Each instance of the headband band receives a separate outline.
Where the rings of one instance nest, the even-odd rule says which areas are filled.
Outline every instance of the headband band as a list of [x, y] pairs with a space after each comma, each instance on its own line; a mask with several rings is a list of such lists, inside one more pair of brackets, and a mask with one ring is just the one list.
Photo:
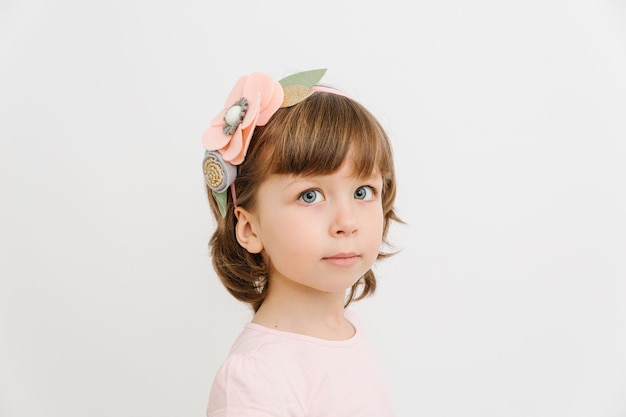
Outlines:
[[344, 93], [336, 89], [329, 87], [317, 85], [316, 85], [311, 88], [311, 89], [316, 92], [324, 92], [333, 94], [349, 98], [351, 98], [351, 97]]

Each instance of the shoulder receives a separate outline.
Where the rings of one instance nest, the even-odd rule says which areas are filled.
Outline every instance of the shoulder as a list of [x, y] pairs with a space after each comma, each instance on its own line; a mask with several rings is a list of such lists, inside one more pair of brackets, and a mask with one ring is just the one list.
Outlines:
[[276, 343], [269, 334], [246, 328], [237, 339], [228, 356], [215, 375], [210, 394], [207, 415], [211, 417], [224, 416], [228, 411], [228, 416], [248, 416], [252, 410], [255, 416], [269, 416], [280, 415], [297, 416], [302, 415], [300, 402], [296, 394], [299, 389], [296, 378], [292, 375], [285, 377], [291, 371], [290, 366], [294, 360], [285, 358], [286, 346], [274, 346], [278, 349], [271, 349]]
[[[285, 391], [274, 386], [281, 381], [271, 381], [271, 369], [267, 369], [264, 363], [258, 361], [253, 357], [237, 354], [231, 354], [222, 365], [215, 376], [210, 394], [208, 415], [212, 416], [214, 412], [218, 416], [220, 410], [229, 410], [229, 412], [251, 406], [258, 410], [264, 410], [268, 415], [272, 415], [270, 411], [275, 409], [276, 393]], [[270, 385], [276, 387], [268, 391]]]
[[318, 416], [334, 415], [387, 416], [387, 397], [383, 394], [385, 388], [369, 341], [364, 337], [359, 317], [352, 312], [347, 312], [346, 317], [357, 330], [354, 338], [343, 341], [328, 341], [251, 325], [247, 326], [235, 342], [228, 356], [216, 374], [211, 391], [208, 409], [208, 417], [243, 416], [252, 411], [255, 416], [270, 416], [275, 415], [298, 417], [305, 415]]

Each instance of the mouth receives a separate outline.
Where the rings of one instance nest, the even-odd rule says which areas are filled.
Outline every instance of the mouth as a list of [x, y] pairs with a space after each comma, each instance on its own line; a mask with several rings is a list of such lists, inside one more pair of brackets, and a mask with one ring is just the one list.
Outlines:
[[340, 253], [328, 257], [324, 257], [323, 260], [333, 265], [338, 266], [350, 266], [357, 262], [360, 257], [357, 253]]

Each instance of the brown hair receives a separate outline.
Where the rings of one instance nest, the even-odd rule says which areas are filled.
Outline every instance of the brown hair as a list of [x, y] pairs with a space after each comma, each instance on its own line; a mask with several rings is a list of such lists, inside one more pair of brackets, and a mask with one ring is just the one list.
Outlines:
[[[364, 178], [379, 170], [383, 178], [382, 199], [384, 219], [383, 242], [387, 243], [386, 237], [391, 220], [402, 222], [393, 211], [396, 189], [392, 150], [386, 132], [367, 109], [352, 99], [340, 95], [324, 92], [316, 92], [305, 100], [291, 107], [279, 109], [266, 125], [255, 129], [245, 160], [239, 167], [235, 185], [237, 204], [249, 211], [254, 211], [258, 186], [272, 174], [325, 175], [337, 171], [348, 157], [352, 160], [356, 176]], [[207, 186], [208, 197], [217, 222], [217, 227], [209, 243], [214, 268], [226, 288], [236, 299], [250, 304], [255, 313], [264, 301], [269, 283], [269, 269], [261, 254], [250, 253], [238, 244], [235, 232], [236, 220], [231, 192], [227, 193], [227, 215], [223, 219]], [[376, 287], [376, 279], [371, 268], [351, 288], [346, 305], [373, 293]], [[380, 252], [377, 259], [384, 258], [392, 254]]]

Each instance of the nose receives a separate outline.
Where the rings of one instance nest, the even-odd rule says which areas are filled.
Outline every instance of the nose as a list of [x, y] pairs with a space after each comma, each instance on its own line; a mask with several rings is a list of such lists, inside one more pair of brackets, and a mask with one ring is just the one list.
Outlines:
[[333, 236], [347, 236], [355, 234], [358, 229], [358, 221], [354, 199], [350, 201], [336, 202], [333, 212], [333, 218], [330, 231]]

